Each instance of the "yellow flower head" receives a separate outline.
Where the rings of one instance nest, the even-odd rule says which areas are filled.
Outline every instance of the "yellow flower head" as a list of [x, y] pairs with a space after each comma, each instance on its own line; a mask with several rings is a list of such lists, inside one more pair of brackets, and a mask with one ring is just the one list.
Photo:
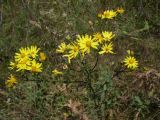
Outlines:
[[15, 87], [16, 83], [17, 85], [17, 81], [16, 77], [11, 74], [9, 78], [8, 76], [8, 79], [5, 83], [6, 87], [11, 88]]
[[29, 67], [31, 63], [30, 58], [26, 58], [24, 59], [23, 59], [16, 64], [17, 71], [25, 70], [29, 70]]
[[80, 47], [80, 49], [82, 53], [82, 54], [89, 53], [90, 53], [91, 49], [91, 48], [98, 49], [98, 42], [94, 41], [91, 36], [87, 35], [82, 36], [84, 35], [80, 36], [79, 35], [77, 41]]
[[56, 49], [57, 54], [58, 53], [62, 53], [66, 52], [66, 51], [68, 47], [63, 41], [58, 47], [58, 49]]
[[64, 73], [60, 71], [59, 71], [56, 69], [55, 69], [52, 71], [53, 75], [57, 76], [58, 75], [62, 75]]
[[77, 43], [73, 43], [68, 46], [69, 52], [70, 55], [71, 53], [74, 57], [75, 58], [78, 54], [80, 50], [80, 48], [78, 44]]
[[128, 55], [134, 55], [134, 52], [131, 50], [127, 50]]
[[113, 54], [115, 52], [111, 51], [113, 50], [113, 44], [111, 43], [107, 44], [106, 43], [103, 47], [102, 45], [102, 50], [98, 53], [101, 54], [105, 54], [109, 53]]
[[71, 40], [71, 37], [72, 36], [68, 35], [65, 37], [67, 40]]
[[30, 71], [34, 73], [37, 72], [42, 72], [42, 63], [38, 63], [34, 60], [31, 61], [31, 66], [29, 68]]
[[128, 67], [126, 68], [132, 69], [136, 69], [138, 66], [138, 62], [135, 58], [131, 56], [127, 56], [124, 60], [125, 65], [124, 63], [124, 65]]
[[16, 63], [11, 61], [9, 66], [9, 70], [10, 68], [11, 70], [15, 68], [16, 68], [17, 64]]
[[112, 10], [106, 10], [106, 12], [105, 10], [101, 16], [102, 19], [113, 19], [117, 14], [117, 12]]
[[15, 61], [17, 62], [22, 60], [28, 58], [29, 51], [25, 48], [23, 48], [23, 47], [19, 49], [19, 52], [15, 53]]
[[117, 12], [121, 14], [123, 14], [125, 10], [121, 7], [122, 8], [117, 8]]
[[36, 46], [30, 46], [32, 47], [28, 47], [29, 54], [32, 58], [36, 58], [38, 55], [39, 50], [41, 49]]
[[100, 14], [99, 12], [98, 17], [100, 17], [101, 19], [102, 15], [101, 12]]
[[46, 59], [46, 54], [44, 52], [40, 52], [39, 57], [40, 55], [40, 61], [45, 61]]
[[70, 60], [76, 57], [78, 54], [80, 50], [80, 48], [78, 44], [77, 43], [73, 43], [69, 45], [68, 46], [69, 51], [67, 55], [64, 55], [64, 57], [68, 57], [68, 61], [70, 64]]
[[116, 37], [114, 36], [116, 35], [111, 32], [107, 31], [103, 31], [102, 33], [104, 41], [109, 41], [113, 38]]
[[99, 33], [95, 33], [93, 36], [93, 40], [97, 41], [98, 43], [102, 43], [103, 42], [103, 38], [102, 34], [98, 32]]

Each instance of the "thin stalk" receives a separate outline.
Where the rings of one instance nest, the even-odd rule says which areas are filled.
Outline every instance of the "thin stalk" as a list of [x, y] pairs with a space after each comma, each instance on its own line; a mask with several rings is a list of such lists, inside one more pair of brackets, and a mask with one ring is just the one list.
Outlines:
[[86, 78], [88, 85], [90, 91], [93, 96], [94, 104], [95, 104], [95, 108], [97, 108], [98, 104], [97, 106], [96, 99], [95, 100], [96, 96], [95, 91], [92, 85], [91, 76], [90, 71], [86, 70], [85, 69], [86, 77], [88, 78]]

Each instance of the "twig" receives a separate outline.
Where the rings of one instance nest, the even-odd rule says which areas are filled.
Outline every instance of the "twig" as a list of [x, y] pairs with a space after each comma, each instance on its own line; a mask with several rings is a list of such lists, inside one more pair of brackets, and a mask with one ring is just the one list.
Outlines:
[[88, 88], [89, 86], [91, 93], [92, 91], [94, 103], [95, 104], [95, 108], [98, 106], [95, 99], [96, 97], [96, 96], [93, 86], [92, 88], [92, 83], [90, 77], [90, 71], [86, 70], [85, 71], [87, 74], [87, 79], [86, 77], [88, 84]]
[[96, 59], [96, 61], [94, 65], [90, 70], [90, 72], [93, 72], [96, 67], [98, 63], [99, 58], [99, 54], [97, 54]]

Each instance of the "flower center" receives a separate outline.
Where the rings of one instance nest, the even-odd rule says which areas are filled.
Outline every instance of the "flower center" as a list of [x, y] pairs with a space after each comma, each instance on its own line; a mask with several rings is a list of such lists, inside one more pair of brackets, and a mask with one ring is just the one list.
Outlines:
[[31, 55], [35, 56], [33, 55], [37, 54], [33, 51], [31, 53]]
[[37, 68], [34, 66], [32, 66], [32, 71], [35, 72], [37, 71]]
[[91, 47], [91, 41], [87, 41], [86, 44], [87, 47]]
[[74, 52], [77, 52], [78, 51], [78, 47], [74, 47]]
[[26, 61], [28, 60], [24, 59], [19, 63], [22, 64], [26, 64], [28, 62]]
[[21, 58], [24, 58], [26, 55], [23, 53], [21, 53]]
[[134, 60], [129, 60], [129, 64], [133, 64], [134, 62]]
[[105, 48], [105, 50], [108, 54], [109, 51], [109, 48]]

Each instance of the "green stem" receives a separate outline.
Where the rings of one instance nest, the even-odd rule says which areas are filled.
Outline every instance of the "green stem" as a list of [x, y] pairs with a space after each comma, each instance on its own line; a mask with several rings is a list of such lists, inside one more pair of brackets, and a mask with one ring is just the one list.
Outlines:
[[91, 73], [89, 70], [85, 70], [85, 71], [87, 78], [86, 78], [90, 92], [92, 95], [93, 101], [94, 99], [95, 108], [98, 106], [96, 102], [96, 98], [95, 100], [96, 96], [95, 91], [92, 85], [91, 76], [90, 72]]

